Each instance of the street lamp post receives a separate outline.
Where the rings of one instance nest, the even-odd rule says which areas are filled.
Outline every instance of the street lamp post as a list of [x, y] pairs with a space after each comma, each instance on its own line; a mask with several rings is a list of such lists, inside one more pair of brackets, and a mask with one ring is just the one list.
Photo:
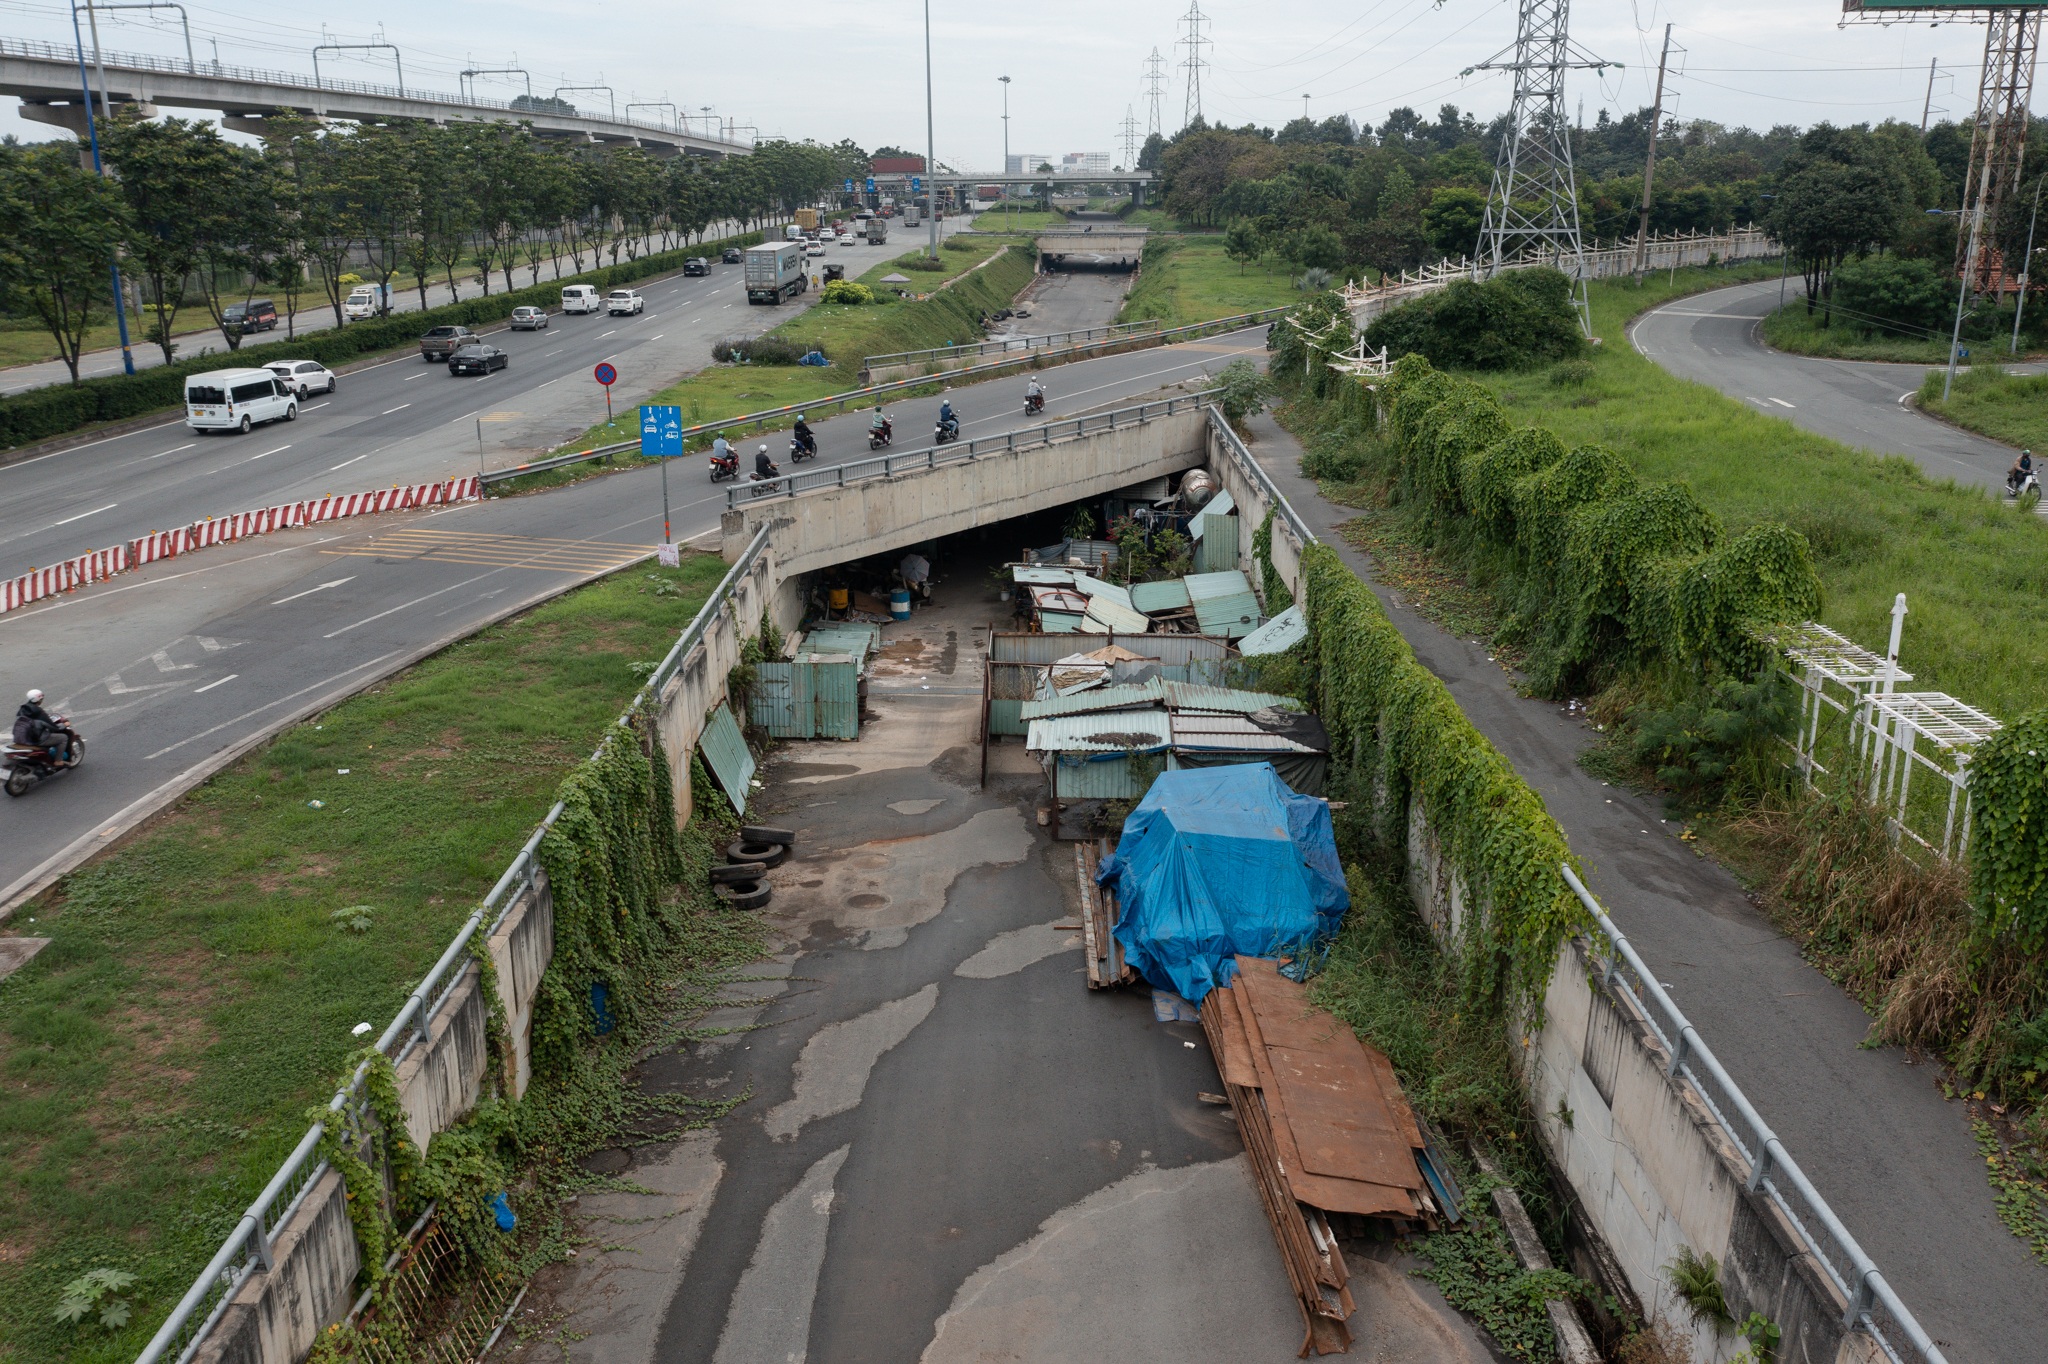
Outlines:
[[[104, 179], [106, 174], [101, 155], [92, 107], [92, 91], [86, 70], [83, 39], [78, 22], [78, 2], [73, 0], [74, 37], [86, 114], [88, 136], [95, 173]], [[127, 324], [124, 290], [119, 265], [119, 251], [117, 246], [110, 260], [112, 299], [116, 317], [125, 374], [132, 375], [136, 373]], [[88, 20], [93, 22], [95, 63], [100, 59], [96, 22], [87, 6]], [[101, 74], [101, 96], [103, 107], [107, 107], [108, 96], [102, 67]]]
[[2030, 224], [2025, 255], [2022, 259], [2018, 282], [2019, 286], [2011, 348], [2011, 352], [2016, 355], [2027, 291], [2030, 283], [2031, 267], [2035, 236], [2043, 185], [2048, 183], [2048, 175], [2037, 181], [2037, 191]]
[[926, 161], [926, 181], [930, 184], [929, 203], [931, 210], [928, 214], [928, 252], [935, 261], [939, 255], [938, 250], [935, 140], [933, 110], [930, 23], [930, 0], [925, 0], [924, 7], [926, 84], [927, 88], [927, 123], [928, 151]]
[[[1964, 269], [1960, 273], [1957, 303], [1942, 398], [1945, 403], [1950, 395], [1959, 360], [1960, 348], [1960, 328], [1965, 316], [1971, 276], [1976, 261], [1983, 217], [1982, 197], [1971, 217], [1970, 234]], [[1954, 210], [1928, 209], [1927, 216], [1957, 215], [1960, 211]]]
[[[1004, 176], [1010, 175], [1009, 130], [1009, 116], [1007, 108], [1007, 94], [1012, 78], [1006, 74], [998, 78], [1003, 87], [1003, 118]], [[1008, 189], [1007, 184], [1004, 188], [1004, 202], [1006, 221], [1008, 214]]]

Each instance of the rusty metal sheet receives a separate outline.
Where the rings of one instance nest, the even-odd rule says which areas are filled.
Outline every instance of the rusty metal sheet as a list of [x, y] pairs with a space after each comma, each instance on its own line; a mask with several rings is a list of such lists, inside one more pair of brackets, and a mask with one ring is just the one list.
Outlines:
[[1268, 1057], [1286, 1105], [1291, 1130], [1304, 1169], [1317, 1174], [1407, 1189], [1422, 1184], [1410, 1147], [1380, 1093], [1377, 1082], [1368, 1069], [1330, 1051], [1304, 1052], [1268, 1045]]
[[1223, 987], [1211, 991], [1200, 1007], [1204, 1013], [1214, 1008], [1217, 1013], [1219, 1026], [1216, 1034], [1221, 1044], [1214, 1058], [1222, 1079], [1227, 1083], [1249, 1088], [1259, 1088], [1259, 1077], [1236, 1005], [1236, 996], [1230, 988]]

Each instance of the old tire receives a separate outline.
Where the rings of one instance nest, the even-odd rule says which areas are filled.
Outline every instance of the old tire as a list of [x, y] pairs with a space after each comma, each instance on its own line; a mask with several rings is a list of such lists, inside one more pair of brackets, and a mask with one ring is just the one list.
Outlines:
[[729, 863], [757, 863], [770, 868], [781, 864], [789, 856], [789, 850], [785, 845], [753, 842], [742, 838], [729, 845], [726, 855]]
[[735, 910], [752, 910], [764, 907], [772, 900], [772, 890], [766, 881], [751, 881], [732, 885], [722, 884], [714, 887], [715, 894], [722, 905]]
[[759, 861], [745, 861], [716, 866], [710, 870], [709, 879], [715, 885], [728, 885], [763, 879], [767, 868]]
[[774, 844], [792, 848], [796, 840], [795, 831], [774, 826], [742, 825], [739, 831], [740, 839], [744, 842]]

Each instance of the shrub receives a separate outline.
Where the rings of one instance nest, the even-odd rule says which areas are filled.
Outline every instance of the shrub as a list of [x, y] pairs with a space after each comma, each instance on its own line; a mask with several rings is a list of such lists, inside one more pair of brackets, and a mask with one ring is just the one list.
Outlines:
[[714, 360], [742, 363], [783, 366], [796, 365], [801, 357], [813, 351], [822, 349], [822, 344], [775, 336], [771, 334], [749, 339], [722, 340], [713, 344], [712, 353]]
[[837, 279], [825, 285], [820, 298], [822, 303], [858, 306], [874, 302], [874, 292], [866, 285], [851, 280]]
[[1248, 360], [1240, 358], [1227, 365], [1216, 378], [1222, 390], [1221, 405], [1226, 419], [1235, 424], [1263, 410], [1270, 391], [1270, 379]]
[[900, 259], [894, 264], [901, 269], [935, 272], [943, 271], [948, 268], [944, 261], [936, 257], [925, 255], [917, 255], [904, 259]]
[[1365, 335], [1368, 348], [1386, 347], [1391, 356], [1422, 355], [1435, 366], [1486, 370], [1524, 368], [1546, 361], [1577, 358], [1584, 346], [1571, 300], [1571, 283], [1561, 272], [1547, 267], [1508, 271], [1483, 283], [1459, 280], [1444, 289], [1386, 312], [1367, 327]]
[[1893, 324], [1889, 331], [1902, 328], [1930, 332], [1938, 330], [1953, 316], [1956, 287], [1929, 260], [1879, 256], [1844, 262], [1832, 275], [1834, 306], [1850, 315], [1850, 321], [1865, 324]]

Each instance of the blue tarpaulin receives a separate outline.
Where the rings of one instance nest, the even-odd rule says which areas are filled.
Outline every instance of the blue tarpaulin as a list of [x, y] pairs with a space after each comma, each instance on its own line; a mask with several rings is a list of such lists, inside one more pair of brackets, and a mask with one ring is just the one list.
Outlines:
[[1258, 957], [1290, 955], [1334, 934], [1350, 904], [1335, 846], [1328, 804], [1291, 791], [1268, 762], [1162, 772], [1126, 821], [1118, 850], [1101, 865], [1098, 882], [1114, 884], [1121, 908], [1115, 935], [1131, 965], [1155, 985], [1168, 986], [1198, 1005], [1211, 988], [1231, 982], [1236, 954]]

